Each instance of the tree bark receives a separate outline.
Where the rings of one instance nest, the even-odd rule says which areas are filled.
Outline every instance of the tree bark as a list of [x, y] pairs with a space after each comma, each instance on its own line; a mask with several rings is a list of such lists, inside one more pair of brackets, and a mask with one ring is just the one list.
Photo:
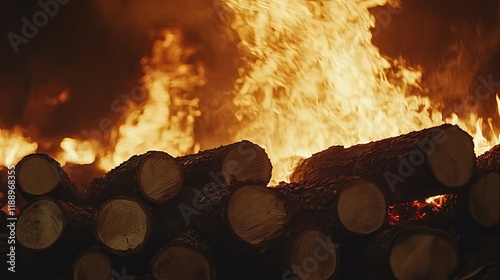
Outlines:
[[194, 188], [201, 188], [208, 184], [229, 184], [251, 180], [267, 184], [271, 178], [272, 166], [269, 158], [264, 150], [259, 146], [249, 141], [244, 140], [236, 143], [208, 150], [202, 151], [196, 154], [188, 155], [176, 158], [183, 168], [184, 186]]
[[166, 153], [158, 151], [150, 151], [143, 154], [133, 156], [107, 173], [102, 177], [94, 180], [88, 190], [84, 193], [82, 201], [85, 205], [89, 205], [96, 208], [100, 207], [104, 202], [116, 196], [132, 196], [143, 199], [155, 203], [162, 203], [175, 196], [182, 186], [182, 177], [180, 167], [173, 157]]
[[45, 154], [31, 154], [26, 156], [16, 164], [16, 180], [17, 186], [26, 201], [29, 201], [38, 196], [49, 195], [57, 199], [75, 203], [78, 199], [78, 192], [76, 187], [71, 181], [67, 174], [61, 167], [57, 161]]
[[175, 228], [174, 232], [178, 233], [190, 228], [200, 233], [224, 239], [232, 240], [239, 244], [261, 248], [269, 244], [271, 240], [279, 236], [288, 217], [284, 202], [278, 194], [272, 190], [256, 183], [252, 184], [247, 182], [228, 185], [217, 185], [207, 186], [202, 189], [184, 189], [180, 191], [176, 198], [168, 202], [162, 209], [161, 221]]
[[400, 227], [398, 226], [379, 233], [372, 239], [368, 243], [364, 251], [363, 261], [366, 269], [367, 275], [370, 279], [449, 279], [454, 275], [459, 263], [459, 252], [457, 246], [456, 241], [443, 231], [424, 227]]
[[471, 215], [476, 222], [482, 226], [488, 228], [492, 228], [500, 225], [500, 172], [490, 171], [484, 171], [487, 170], [493, 170], [483, 166], [482, 174], [471, 186], [468, 193], [468, 207]]
[[495, 172], [500, 173], [500, 145], [497, 145], [482, 155], [477, 158], [477, 166], [479, 170], [487, 171], [491, 171]]
[[286, 205], [292, 217], [290, 227], [325, 227], [339, 233], [369, 234], [379, 229], [385, 223], [387, 205], [383, 194], [378, 187], [367, 181], [354, 177], [341, 177], [320, 182], [283, 183], [273, 188], [285, 197]]
[[407, 202], [454, 191], [468, 183], [472, 176], [475, 166], [474, 145], [470, 136], [456, 126], [447, 124], [426, 129], [391, 138], [345, 148], [341, 146], [333, 146], [306, 159], [299, 163], [291, 177], [292, 182], [321, 180], [338, 176], [358, 176], [371, 181], [380, 186], [386, 195], [389, 203], [393, 204]]
[[194, 230], [187, 230], [163, 247], [156, 253], [151, 262], [151, 272], [153, 279], [192, 280], [215, 280], [216, 272], [216, 268], [213, 253], [212, 244]]
[[329, 231], [322, 228], [310, 227], [312, 228], [300, 228], [288, 229], [279, 240], [272, 245], [264, 254], [264, 258], [267, 262], [279, 265], [283, 271], [282, 275], [282, 279], [335, 279], [340, 269], [339, 250], [339, 244], [332, 240], [332, 236], [328, 233]]
[[19, 258], [16, 275], [23, 279], [65, 279], [71, 270], [71, 262], [82, 250], [97, 243], [92, 234], [92, 218], [95, 212], [91, 209], [82, 207], [71, 203], [45, 196], [33, 199], [23, 210], [18, 217], [16, 235], [18, 244], [16, 254]]
[[94, 243], [92, 231], [92, 220], [95, 213], [93, 209], [81, 207], [73, 203], [55, 199], [48, 196], [44, 196], [33, 199], [22, 211], [18, 218], [16, 236], [19, 243], [26, 248], [37, 251], [42, 251], [47, 250], [58, 243], [63, 241], [70, 241], [73, 245]]

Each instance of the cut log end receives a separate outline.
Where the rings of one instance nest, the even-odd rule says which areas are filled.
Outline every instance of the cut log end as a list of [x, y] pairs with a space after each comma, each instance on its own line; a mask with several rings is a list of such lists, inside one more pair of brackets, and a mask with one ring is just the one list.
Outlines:
[[28, 205], [19, 216], [16, 232], [17, 238], [21, 245], [27, 248], [35, 250], [42, 250], [47, 249], [53, 245], [61, 237], [65, 223], [62, 210], [55, 202], [49, 199], [39, 199]]
[[188, 280], [211, 280], [211, 273], [210, 264], [204, 255], [194, 249], [184, 246], [169, 246], [159, 251], [155, 256], [151, 263], [151, 268], [154, 279]]
[[471, 188], [469, 195], [469, 205], [472, 217], [480, 224], [485, 227], [492, 227], [500, 223], [500, 174], [493, 172], [489, 172], [482, 176]]
[[337, 249], [333, 246], [328, 236], [321, 231], [316, 229], [306, 229], [299, 234], [294, 240], [292, 244], [290, 259], [290, 267], [301, 267], [303, 271], [307, 272], [306, 274], [300, 273], [297, 275], [299, 279], [303, 280], [308, 279], [330, 279], [337, 269]]
[[17, 174], [21, 190], [30, 195], [41, 195], [46, 194], [55, 189], [58, 184], [60, 179], [56, 167], [44, 157], [41, 155], [33, 154], [24, 158], [18, 168]]
[[272, 165], [266, 152], [259, 146], [247, 141], [244, 141], [232, 148], [225, 154], [222, 165], [225, 182], [228, 183], [242, 182], [250, 180], [258, 181], [266, 183], [270, 181], [272, 170]]
[[[434, 141], [429, 144], [428, 156], [429, 164], [433, 173], [440, 182], [449, 187], [456, 187], [461, 186], [467, 183], [471, 177], [475, 166], [475, 158], [474, 147], [469, 135], [456, 127], [452, 127], [447, 129], [443, 130], [443, 137], [439, 137], [445, 141]], [[435, 151], [431, 150], [435, 144]]]
[[143, 206], [137, 202], [132, 200], [121, 198], [117, 198], [111, 200], [104, 204], [98, 212], [95, 220], [96, 232], [96, 236], [104, 248], [117, 255], [126, 255], [136, 251], [143, 247], [149, 236], [150, 228], [149, 219]]
[[274, 239], [281, 233], [288, 216], [284, 200], [279, 197], [274, 191], [268, 188], [260, 186], [244, 186], [239, 188], [232, 194], [228, 203], [227, 212], [230, 227], [237, 237], [251, 245], [259, 245], [268, 240]]
[[113, 278], [112, 271], [112, 266], [108, 257], [104, 254], [98, 251], [94, 251], [90, 250], [81, 254], [75, 261], [73, 265], [73, 280], [108, 280]]
[[386, 202], [383, 193], [378, 187], [371, 183], [363, 180], [355, 180], [346, 185], [339, 195], [338, 204], [338, 215], [342, 225], [348, 230], [360, 234], [369, 234], [379, 229], [385, 221], [386, 215]]
[[390, 256], [390, 263], [394, 276], [398, 279], [446, 279], [452, 274], [456, 267], [458, 261], [456, 249], [448, 240], [436, 235], [422, 233], [412, 235], [408, 238], [400, 241], [394, 246]]
[[139, 174], [139, 180], [140, 190], [144, 193], [145, 197], [154, 202], [164, 202], [176, 195], [182, 186], [182, 176], [179, 165], [174, 158], [164, 153], [151, 153], [148, 157], [141, 162]]

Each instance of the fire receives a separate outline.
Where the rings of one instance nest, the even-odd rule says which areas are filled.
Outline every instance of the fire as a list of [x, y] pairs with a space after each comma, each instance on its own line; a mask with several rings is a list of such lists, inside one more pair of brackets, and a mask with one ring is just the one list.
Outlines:
[[36, 152], [38, 147], [37, 143], [32, 142], [30, 138], [25, 137], [19, 127], [16, 127], [11, 130], [4, 130], [0, 129], [0, 141], [1, 145], [0, 152], [0, 170], [5, 166], [10, 166], [14, 164], [27, 154], [31, 153]]
[[427, 219], [429, 215], [438, 213], [445, 207], [448, 202], [454, 198], [454, 195], [439, 195], [431, 197], [421, 200], [417, 200], [407, 203], [403, 203], [389, 206], [388, 209], [389, 225], [396, 225], [402, 223], [416, 221], [421, 221]]
[[[402, 60], [384, 58], [372, 43], [370, 28], [374, 27], [375, 21], [368, 8], [385, 4], [389, 1], [335, 1], [265, 0], [252, 2], [236, 0], [226, 0], [226, 4], [234, 13], [234, 20], [231, 25], [242, 40], [241, 47], [254, 57], [239, 82], [234, 102], [239, 108], [237, 115], [243, 123], [235, 138], [248, 139], [264, 146], [274, 162], [282, 162], [295, 155], [305, 157], [333, 145], [341, 144], [347, 146], [393, 136], [443, 123], [443, 116], [433, 105], [428, 97], [409, 94], [410, 90], [421, 90], [419, 84], [422, 72], [418, 69], [406, 66]], [[481, 130], [475, 124], [483, 121], [471, 114], [471, 121], [454, 120], [464, 129], [479, 137]], [[282, 170], [273, 174], [273, 181], [287, 180], [292, 170]], [[477, 149], [479, 153], [499, 142], [481, 139]]]
[[[459, 118], [456, 114], [446, 120], [429, 98], [420, 93], [426, 92], [421, 85], [422, 70], [417, 66], [407, 66], [404, 60], [383, 57], [378, 48], [373, 45], [371, 29], [375, 26], [375, 19], [369, 12], [369, 8], [387, 4], [390, 0], [345, 1], [262, 0], [256, 1], [220, 0], [228, 34], [235, 34], [239, 38], [240, 58], [230, 58], [245, 61], [246, 65], [240, 69], [240, 77], [234, 83], [234, 89], [230, 96], [221, 94], [220, 98], [232, 97], [238, 129], [230, 134], [233, 139], [218, 139], [216, 135], [207, 143], [226, 142], [248, 139], [264, 147], [274, 164], [272, 184], [287, 179], [298, 160], [333, 145], [349, 146], [393, 136], [449, 122], [456, 124], [474, 136], [477, 155], [500, 143], [499, 127], [491, 119], [483, 120], [473, 113], [467, 118]], [[200, 117], [211, 116], [211, 111], [203, 111], [199, 105], [207, 79], [205, 64], [188, 59], [196, 50], [183, 44], [183, 35], [180, 29], [164, 30], [164, 38], [154, 43], [151, 56], [142, 60], [144, 75], [140, 82], [140, 102], [130, 102], [126, 116], [108, 131], [102, 140], [67, 137], [60, 142], [61, 153], [55, 156], [61, 163], [96, 164], [105, 171], [111, 169], [132, 155], [155, 149], [165, 151], [175, 156], [196, 152], [204, 140], [195, 136], [195, 124]], [[0, 165], [8, 165], [17, 162], [22, 156], [37, 151], [37, 144], [22, 135], [18, 129], [0, 131]], [[54, 105], [68, 101], [71, 92], [65, 90], [54, 101]], [[227, 119], [218, 119], [219, 126], [225, 127]], [[500, 97], [496, 98], [500, 113]]]

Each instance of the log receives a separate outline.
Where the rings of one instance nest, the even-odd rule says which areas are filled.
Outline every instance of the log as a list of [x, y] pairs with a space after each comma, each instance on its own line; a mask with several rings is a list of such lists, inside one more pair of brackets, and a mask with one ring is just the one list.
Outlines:
[[451, 193], [468, 183], [472, 176], [475, 166], [474, 144], [470, 135], [454, 125], [445, 124], [440, 126], [431, 128], [377, 141], [345, 148], [341, 146], [333, 146], [326, 150], [315, 154], [299, 163], [291, 177], [292, 182], [320, 180], [337, 176], [359, 176], [371, 181], [383, 189], [390, 204], [402, 203], [446, 193]]
[[153, 279], [192, 280], [215, 280], [216, 270], [213, 255], [213, 249], [209, 242], [199, 234], [192, 230], [187, 230], [163, 247], [156, 253], [151, 262], [151, 272]]
[[72, 267], [73, 275], [72, 279], [77, 280], [108, 280], [113, 278], [113, 267], [109, 258], [106, 253], [98, 249], [89, 249], [82, 252], [74, 261]]
[[369, 234], [377, 230], [384, 224], [386, 217], [387, 205], [382, 191], [375, 185], [365, 180], [355, 177], [340, 177], [335, 179], [319, 182], [281, 183], [273, 189], [285, 197], [286, 205], [292, 217], [291, 225], [296, 226], [308, 227], [321, 226], [331, 230], [340, 231], [361, 235], [365, 234]]
[[172, 200], [165, 205], [162, 217], [170, 219], [169, 225], [176, 228], [177, 232], [191, 228], [202, 234], [213, 236], [217, 238], [227, 239], [246, 246], [257, 247], [264, 247], [281, 234], [288, 217], [284, 201], [275, 191], [260, 184], [248, 183], [237, 183], [230, 185], [217, 185], [207, 186], [202, 189], [184, 189]]
[[443, 231], [424, 227], [402, 227], [396, 226], [380, 233], [370, 240], [364, 250], [363, 261], [369, 279], [451, 279], [458, 267], [459, 261], [459, 253], [456, 241]]
[[[474, 182], [470, 188], [468, 195], [468, 202], [470, 213], [475, 221], [483, 227], [491, 228], [500, 225], [500, 172], [486, 172], [480, 176], [478, 180]], [[485, 170], [490, 168], [486, 168]]]
[[495, 146], [491, 149], [482, 155], [477, 158], [477, 166], [479, 170], [490, 171], [496, 172], [500, 173], [500, 144]]
[[111, 253], [120, 256], [124, 256], [134, 254], [144, 248], [152, 234], [154, 224], [150, 210], [145, 204], [134, 198], [122, 197], [115, 197], [104, 203], [97, 212], [94, 222], [95, 235], [102, 248]]
[[48, 249], [60, 242], [64, 238], [72, 243], [81, 244], [89, 244], [94, 242], [92, 231], [92, 220], [95, 213], [92, 209], [79, 206], [70, 202], [67, 202], [46, 196], [42, 196], [34, 199], [23, 209], [18, 218], [16, 233], [16, 237], [20, 245], [31, 250], [39, 251], [43, 251]]
[[16, 232], [17, 243], [16, 254], [17, 258], [16, 275], [21, 279], [66, 279], [71, 271], [71, 262], [82, 250], [96, 243], [92, 233], [92, 218], [94, 211], [88, 208], [84, 208], [71, 203], [59, 200], [46, 196], [33, 199], [23, 210], [18, 217]]
[[265, 150], [259, 146], [249, 141], [244, 140], [236, 143], [208, 150], [202, 151], [196, 154], [183, 156], [176, 158], [179, 163], [183, 168], [184, 186], [189, 187], [199, 188], [203, 187], [207, 184], [229, 184], [251, 180], [267, 184], [271, 178], [272, 168], [271, 162]]
[[332, 240], [330, 235], [326, 229], [313, 228], [297, 229], [288, 230], [265, 254], [264, 258], [273, 263], [278, 263], [283, 272], [281, 279], [298, 279], [302, 280], [309, 279], [334, 279], [338, 273], [340, 268], [339, 253], [339, 245]]
[[182, 186], [182, 177], [180, 167], [173, 157], [164, 152], [156, 151], [150, 151], [143, 154], [133, 156], [107, 173], [102, 177], [94, 180], [89, 188], [84, 194], [82, 200], [84, 204], [97, 208], [101, 206], [104, 202], [116, 196], [133, 196], [143, 198], [147, 201], [155, 203], [162, 203], [175, 196]]
[[71, 202], [76, 202], [78, 199], [78, 192], [76, 187], [71, 181], [66, 172], [65, 172], [57, 161], [45, 154], [35, 153], [26, 156], [18, 162], [15, 168], [16, 174], [16, 180], [17, 186], [26, 201], [32, 200], [35, 196], [49, 195], [60, 200]]
[[461, 209], [457, 209], [457, 207], [462, 207], [463, 194], [446, 194], [424, 199], [417, 200], [410, 202], [397, 204], [388, 206], [388, 214], [389, 218], [388, 225], [392, 226], [397, 225], [419, 225], [442, 229], [453, 226], [456, 218], [461, 215]]

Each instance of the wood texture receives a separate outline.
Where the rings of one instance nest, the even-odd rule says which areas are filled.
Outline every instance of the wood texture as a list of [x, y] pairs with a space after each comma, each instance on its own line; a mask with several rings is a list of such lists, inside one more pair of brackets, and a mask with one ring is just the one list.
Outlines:
[[45, 195], [49, 195], [55, 198], [69, 202], [76, 202], [78, 198], [78, 192], [76, 187], [71, 181], [67, 174], [62, 168], [58, 162], [46, 154], [37, 153], [28, 155], [19, 161], [16, 166], [16, 178], [17, 188], [22, 194], [24, 199], [28, 201], [38, 196]]
[[356, 177], [341, 177], [333, 179], [319, 182], [282, 183], [273, 188], [285, 197], [286, 205], [292, 217], [291, 227], [323, 227], [340, 232], [351, 234], [369, 234], [379, 229], [385, 221], [387, 205], [383, 194], [376, 185]]
[[[182, 180], [180, 167], [172, 157], [166, 153], [157, 151], [150, 151], [140, 155], [135, 155], [130, 158], [101, 177], [93, 180], [89, 188], [82, 197], [83, 204], [98, 208], [106, 201], [116, 196], [131, 196], [155, 203], [161, 203], [175, 196], [182, 184]], [[147, 192], [145, 184], [140, 177], [145, 163], [150, 160], [154, 161], [144, 169], [149, 169], [150, 177], [163, 178], [172, 178], [160, 187], [173, 190], [167, 194], [163, 195], [158, 198], [154, 198]], [[168, 164], [172, 168], [164, 170], [159, 166], [155, 166], [154, 162], [162, 161]], [[155, 180], [153, 178], [149, 180], [154, 184]]]
[[[306, 159], [299, 163], [291, 177], [291, 182], [322, 180], [338, 176], [359, 176], [373, 182], [382, 188], [390, 204], [401, 203], [445, 193], [457, 191], [457, 187], [464, 186], [471, 178], [475, 165], [475, 159], [472, 138], [456, 126], [445, 124], [440, 126], [431, 128], [377, 141], [345, 148], [341, 146], [333, 146]], [[447, 157], [448, 152], [452, 154], [457, 158]], [[448, 184], [443, 183], [444, 179]]]
[[184, 187], [201, 188], [208, 184], [229, 184], [251, 180], [267, 184], [271, 178], [272, 166], [270, 160], [264, 150], [257, 145], [249, 141], [244, 140], [239, 142], [189, 155], [183, 156], [176, 158], [182, 167], [184, 176]]

